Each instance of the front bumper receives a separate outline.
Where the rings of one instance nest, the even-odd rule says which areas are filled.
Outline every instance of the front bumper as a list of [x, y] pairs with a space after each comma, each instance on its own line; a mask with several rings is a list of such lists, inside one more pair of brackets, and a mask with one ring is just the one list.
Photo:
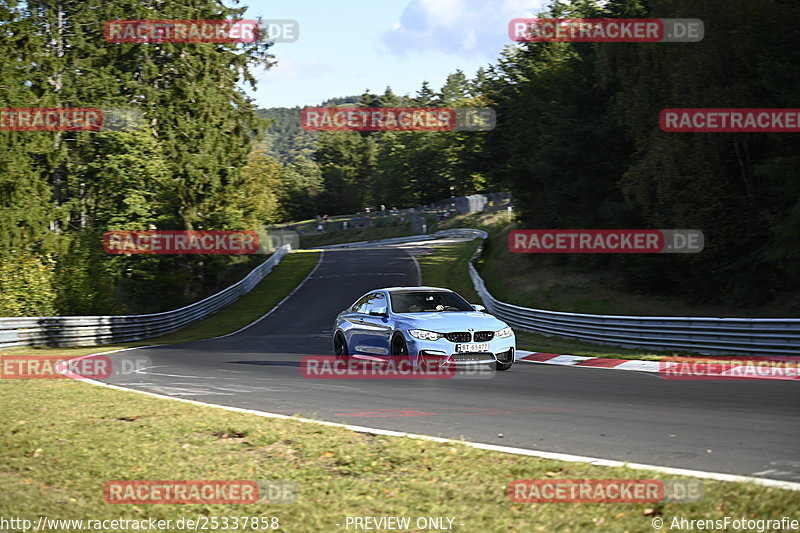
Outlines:
[[417, 339], [408, 335], [406, 338], [409, 354], [427, 362], [437, 362], [441, 364], [450, 364], [462, 366], [486, 364], [497, 362], [513, 362], [516, 349], [515, 334], [503, 339], [495, 338], [488, 342], [489, 348], [487, 352], [465, 353], [455, 353], [456, 344], [443, 338], [435, 341]]

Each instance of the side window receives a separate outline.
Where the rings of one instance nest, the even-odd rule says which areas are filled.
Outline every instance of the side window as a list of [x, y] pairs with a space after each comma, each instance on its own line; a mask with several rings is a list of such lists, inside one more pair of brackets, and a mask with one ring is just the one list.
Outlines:
[[364, 309], [371, 296], [372, 295], [367, 295], [362, 298], [355, 303], [351, 309], [352, 312], [360, 313], [364, 313], [365, 311]]
[[368, 314], [372, 311], [382, 307], [387, 307], [387, 304], [385, 296], [383, 293], [374, 293], [368, 296], [368, 300], [364, 308], [361, 312]]

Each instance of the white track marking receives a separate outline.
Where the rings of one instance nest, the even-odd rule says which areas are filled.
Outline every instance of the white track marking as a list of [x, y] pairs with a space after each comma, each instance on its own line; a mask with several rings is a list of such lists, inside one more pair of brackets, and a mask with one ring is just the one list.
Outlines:
[[211, 389], [215, 390], [231, 392], [236, 393], [248, 393], [260, 390], [256, 388], [235, 388], [231, 387], [211, 386]]
[[[148, 388], [164, 394], [153, 393], [142, 391], [137, 391], [146, 394], [150, 394], [164, 398], [171, 398], [175, 399], [173, 395], [188, 396], [219, 395], [235, 396], [235, 394], [231, 393], [216, 392], [205, 390], [178, 387], [160, 386], [151, 386], [146, 388]], [[133, 390], [131, 389], [124, 389], [120, 387], [123, 390]]]
[[[197, 405], [211, 407], [263, 417], [297, 421], [347, 429], [358, 432], [446, 443], [463, 444], [477, 449], [572, 462], [586, 463], [598, 466], [617, 467], [625, 467], [633, 469], [654, 471], [672, 475], [676, 475], [730, 482], [743, 482], [789, 490], [800, 491], [800, 483], [721, 473], [710, 472], [636, 463], [627, 463], [622, 461], [536, 450], [449, 439], [431, 436], [317, 420], [255, 410], [213, 404], [113, 385], [95, 380], [85, 379], [81, 381], [111, 389]], [[309, 278], [320, 265], [323, 257], [321, 252], [317, 265], [307, 277], [288, 295], [266, 314], [235, 332], [215, 338], [223, 338], [244, 330], [258, 322], [270, 314], [295, 293]], [[80, 358], [162, 346], [166, 345], [152, 345], [140, 347], [125, 348], [90, 354]], [[182, 393], [186, 395], [210, 394], [208, 393]]]
[[[169, 365], [163, 365], [161, 366], [152, 366], [139, 369], [133, 371], [133, 373], [145, 375], [154, 375], [170, 377], [174, 377], [194, 379], [220, 379], [210, 376], [201, 376], [183, 375], [169, 374], [149, 371], [150, 369], [161, 368], [165, 368]], [[173, 364], [168, 366], [174, 366]]]
[[342, 428], [362, 433], [369, 433], [394, 437], [403, 437], [442, 443], [461, 444], [478, 449], [571, 462], [588, 463], [596, 466], [617, 467], [626, 467], [631, 469], [655, 471], [667, 474], [730, 482], [745, 482], [788, 490], [800, 491], [800, 483], [729, 474], [702, 471], [637, 463], [627, 463], [622, 461], [544, 451], [443, 438], [425, 435], [324, 421], [248, 409], [212, 404], [195, 400], [166, 396], [160, 394], [121, 387], [92, 380], [83, 380], [99, 386], [197, 405], [216, 408], [268, 418], [273, 418]]
[[285, 297], [273, 307], [273, 308], [263, 315], [249, 324], [231, 333], [198, 341], [191, 341], [194, 342], [199, 342], [209, 340], [225, 338], [239, 333], [247, 329], [261, 321], [270, 315], [297, 292], [315, 273], [322, 263], [324, 256], [324, 250], [319, 250], [320, 255], [317, 263], [310, 273]]
[[556, 357], [545, 362], [552, 364], [567, 366], [571, 366], [583, 361], [590, 359], [590, 357], [582, 356], [560, 355]]
[[635, 360], [629, 360], [613, 368], [624, 370], [640, 371], [649, 372], [659, 372], [659, 361]]
[[410, 256], [414, 263], [417, 275], [417, 284], [418, 286], [422, 286], [422, 276], [421, 267], [415, 255], [409, 252], [407, 252], [409, 256]]

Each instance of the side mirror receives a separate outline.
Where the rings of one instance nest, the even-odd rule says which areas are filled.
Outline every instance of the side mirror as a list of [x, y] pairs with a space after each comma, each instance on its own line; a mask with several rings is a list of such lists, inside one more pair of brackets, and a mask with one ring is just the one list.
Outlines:
[[472, 307], [477, 311], [484, 312], [486, 309], [483, 305], [477, 304], [472, 304]]
[[374, 316], [388, 317], [387, 307], [379, 307], [369, 312], [369, 315]]

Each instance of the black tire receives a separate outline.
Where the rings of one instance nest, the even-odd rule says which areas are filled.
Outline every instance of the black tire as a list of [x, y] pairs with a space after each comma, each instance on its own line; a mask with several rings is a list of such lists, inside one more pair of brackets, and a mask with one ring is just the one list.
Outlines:
[[496, 371], [506, 371], [510, 369], [513, 365], [513, 362], [505, 363], [497, 362], [493, 364]]
[[342, 333], [338, 332], [334, 338], [334, 348], [335, 360], [340, 361], [349, 362], [350, 358], [348, 348], [344, 337]]
[[405, 340], [402, 335], [398, 333], [393, 336], [391, 344], [392, 351], [391, 354], [394, 357], [408, 357], [408, 348]]
[[392, 337], [391, 344], [391, 358], [395, 366], [399, 368], [401, 364], [406, 364], [410, 363], [410, 358], [408, 352], [408, 348], [406, 342], [401, 333], [397, 333]]

